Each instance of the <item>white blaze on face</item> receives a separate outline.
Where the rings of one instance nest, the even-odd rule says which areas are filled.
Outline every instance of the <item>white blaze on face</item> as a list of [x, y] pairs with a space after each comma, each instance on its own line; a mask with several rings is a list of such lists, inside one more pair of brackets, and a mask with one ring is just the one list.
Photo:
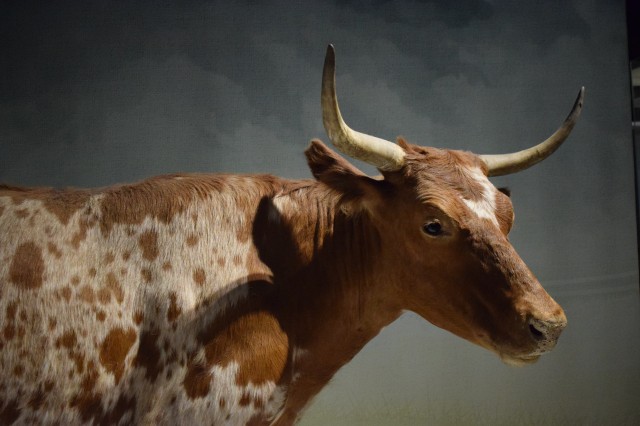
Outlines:
[[479, 168], [474, 168], [469, 171], [470, 177], [474, 179], [478, 185], [482, 186], [482, 197], [478, 200], [470, 200], [462, 197], [463, 202], [480, 218], [489, 220], [498, 226], [499, 226], [495, 213], [496, 209], [496, 189], [489, 181]]

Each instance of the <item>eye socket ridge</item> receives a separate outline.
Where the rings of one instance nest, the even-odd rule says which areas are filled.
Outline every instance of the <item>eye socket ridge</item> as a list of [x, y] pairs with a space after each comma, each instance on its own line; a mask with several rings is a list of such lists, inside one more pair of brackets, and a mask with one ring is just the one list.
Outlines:
[[442, 224], [436, 219], [428, 221], [422, 225], [422, 231], [426, 234], [434, 237], [442, 235], [444, 231]]

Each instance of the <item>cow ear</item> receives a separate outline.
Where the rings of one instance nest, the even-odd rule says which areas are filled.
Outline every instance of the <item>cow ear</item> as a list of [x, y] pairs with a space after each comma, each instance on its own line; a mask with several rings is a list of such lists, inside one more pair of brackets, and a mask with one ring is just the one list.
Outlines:
[[383, 182], [369, 177], [319, 140], [312, 140], [310, 146], [305, 152], [308, 164], [314, 177], [331, 188], [342, 194], [342, 200], [347, 202], [353, 207], [366, 204], [365, 200], [369, 197], [375, 197], [378, 193]]

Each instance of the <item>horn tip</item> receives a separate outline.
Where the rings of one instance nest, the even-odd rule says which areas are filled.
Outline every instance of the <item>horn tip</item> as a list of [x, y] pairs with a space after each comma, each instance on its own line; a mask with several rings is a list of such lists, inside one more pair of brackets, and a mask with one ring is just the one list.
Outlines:
[[333, 44], [331, 43], [330, 42], [327, 46], [326, 55], [329, 56], [329, 55], [334, 56], [335, 54], [335, 48]]
[[[574, 108], [578, 113], [579, 115], [579, 112], [582, 108], [584, 103], [585, 87], [586, 86], [582, 86], [580, 89], [575, 101]], [[573, 115], [573, 110], [571, 115], [569, 116]]]
[[333, 44], [329, 44], [326, 51], [325, 58], [325, 69], [330, 68], [334, 68], [335, 66], [335, 50]]
[[580, 102], [581, 106], [583, 102], [586, 89], [585, 86], [582, 86], [579, 91], [577, 98], [577, 100]]

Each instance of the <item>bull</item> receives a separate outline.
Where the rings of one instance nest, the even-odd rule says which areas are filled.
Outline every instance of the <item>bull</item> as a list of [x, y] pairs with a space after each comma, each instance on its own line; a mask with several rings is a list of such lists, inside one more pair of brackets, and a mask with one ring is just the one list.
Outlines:
[[399, 138], [397, 144], [352, 130], [341, 117], [335, 90], [335, 56], [329, 45], [324, 66], [321, 97], [324, 124], [332, 144], [344, 154], [377, 167], [382, 177], [369, 177], [317, 139], [304, 152], [315, 180], [288, 180], [268, 175], [183, 174], [154, 177], [141, 182], [95, 190], [0, 186], [0, 421], [4, 424], [294, 424], [311, 400], [363, 346], [406, 310], [415, 312], [431, 323], [497, 354], [506, 364], [531, 364], [554, 347], [567, 322], [563, 310], [545, 291], [507, 240], [514, 216], [509, 195], [493, 186], [487, 177], [519, 172], [548, 157], [567, 138], [581, 111], [584, 89], [580, 92], [570, 115], [554, 134], [533, 148], [507, 155], [477, 155], [467, 152], [418, 146]]

